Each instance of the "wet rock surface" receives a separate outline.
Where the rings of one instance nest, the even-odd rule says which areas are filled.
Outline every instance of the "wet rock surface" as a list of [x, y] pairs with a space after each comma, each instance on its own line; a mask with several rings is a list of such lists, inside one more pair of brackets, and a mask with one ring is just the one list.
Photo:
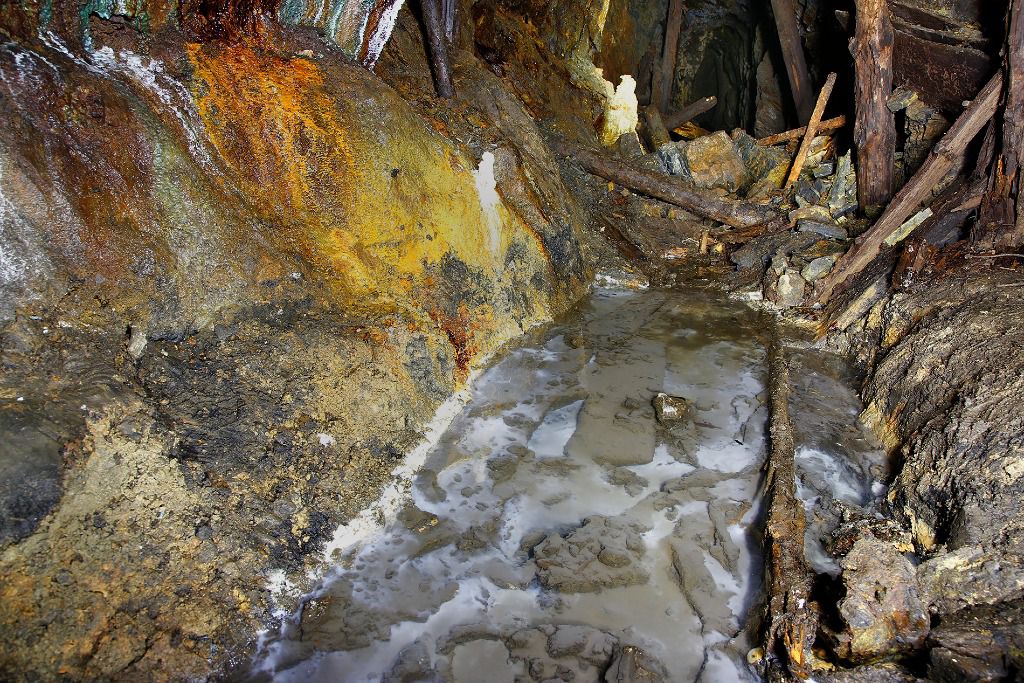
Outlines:
[[839, 611], [846, 624], [851, 639], [840, 644], [840, 653], [849, 661], [869, 661], [919, 649], [928, 633], [930, 623], [925, 604], [920, 595], [914, 565], [889, 543], [865, 537], [858, 540], [842, 561], [842, 578], [845, 588], [845, 596], [839, 604]]
[[2, 229], [0, 428], [13, 436], [0, 447], [0, 598], [0, 678], [20, 680], [201, 677], [236, 664], [253, 648], [256, 632], [292, 609], [337, 527], [377, 498], [437, 407], [500, 345], [569, 306], [584, 292], [589, 275], [581, 259], [582, 219], [523, 101], [470, 53], [458, 56], [468, 108], [453, 112], [433, 104], [431, 77], [422, 50], [416, 19], [403, 10], [395, 39], [373, 76], [304, 30], [281, 29], [272, 41], [188, 44], [161, 18], [158, 39], [139, 28], [95, 33], [90, 53], [81, 46], [77, 8], [71, 23], [0, 46]]

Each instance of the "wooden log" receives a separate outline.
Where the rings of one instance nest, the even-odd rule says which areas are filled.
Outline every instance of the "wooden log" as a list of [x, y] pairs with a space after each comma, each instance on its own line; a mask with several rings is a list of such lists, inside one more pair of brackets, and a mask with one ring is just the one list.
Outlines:
[[853, 247], [839, 260], [831, 273], [820, 281], [814, 297], [823, 305], [828, 301], [835, 289], [852, 276], [864, 269], [878, 254], [885, 240], [893, 233], [914, 213], [935, 187], [964, 155], [967, 146], [995, 113], [1004, 76], [1001, 72], [992, 78], [937, 144], [925, 162], [909, 182], [898, 192], [877, 222], [865, 233], [855, 241]]
[[455, 92], [452, 80], [445, 29], [438, 0], [421, 0], [421, 5], [429, 55], [435, 83], [435, 88], [438, 96], [446, 99], [454, 97]]
[[681, 110], [663, 117], [664, 124], [669, 131], [682, 126], [698, 116], [714, 108], [717, 104], [717, 97], [713, 96], [709, 96], [700, 99], [688, 105]]
[[[770, 146], [801, 139], [806, 135], [807, 126], [798, 128], [761, 138], [756, 141], [759, 146]], [[845, 116], [841, 115], [834, 118], [821, 121], [818, 127], [817, 134], [822, 134], [834, 132], [844, 127], [847, 121]]]
[[978, 225], [973, 232], [972, 239], [979, 248], [996, 250], [1019, 247], [1024, 243], [1024, 204], [1020, 196], [1020, 173], [1022, 156], [1024, 152], [1024, 19], [1021, 8], [1023, 0], [1013, 0], [1008, 10], [1004, 63], [1007, 76], [1004, 90], [1003, 111], [999, 140], [999, 153], [989, 175], [989, 187], [983, 199]]
[[684, 5], [683, 0], [670, 0], [665, 25], [665, 35], [660, 65], [654, 75], [652, 103], [664, 112], [668, 110], [671, 102], [671, 97], [674, 80], [679, 38], [682, 26]]
[[887, 0], [856, 0], [856, 30], [851, 46], [855, 67], [855, 95], [856, 115], [854, 133], [857, 162], [858, 200], [862, 210], [873, 216], [891, 200], [893, 190], [896, 134], [893, 112], [888, 109], [887, 102], [892, 92], [893, 76], [892, 68], [894, 33]]
[[813, 98], [811, 82], [807, 67], [797, 20], [797, 11], [793, 0], [772, 0], [772, 7], [790, 86], [800, 123], [805, 124], [809, 121], [813, 108]]
[[771, 208], [743, 201], [725, 199], [708, 192], [701, 191], [684, 181], [633, 166], [625, 162], [585, 149], [563, 143], [552, 143], [555, 151], [574, 160], [589, 172], [640, 193], [675, 205], [702, 217], [708, 218], [738, 228], [748, 228], [771, 223], [779, 218], [778, 213]]
[[799, 177], [804, 165], [812, 141], [816, 135], [828, 101], [835, 84], [837, 77], [837, 73], [830, 73], [818, 97], [799, 149], [795, 158], [785, 185], [787, 189], [793, 185]]
[[789, 680], [793, 677], [806, 678], [811, 672], [812, 648], [817, 632], [818, 614], [810, 599], [813, 575], [805, 559], [804, 542], [806, 519], [804, 508], [796, 493], [795, 452], [794, 432], [789, 415], [790, 386], [788, 364], [777, 328], [773, 327], [768, 347], [769, 450], [766, 464], [765, 487], [767, 506], [765, 541], [767, 609], [764, 638], [765, 666], [768, 680]]

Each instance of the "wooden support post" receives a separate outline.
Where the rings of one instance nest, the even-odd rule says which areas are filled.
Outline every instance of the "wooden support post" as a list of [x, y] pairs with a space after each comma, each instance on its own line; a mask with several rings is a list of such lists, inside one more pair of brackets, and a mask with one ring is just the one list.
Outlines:
[[772, 0], [772, 7], [790, 85], [800, 123], [805, 124], [809, 121], [813, 109], [812, 88], [804, 54], [799, 28], [797, 22], [797, 11], [793, 0]]
[[427, 45], [434, 77], [436, 91], [439, 97], [446, 98], [452, 98], [455, 94], [451, 73], [447, 47], [446, 34], [439, 4], [439, 0], [421, 0], [421, 5], [424, 24], [427, 37]]
[[818, 615], [810, 598], [813, 575], [805, 560], [804, 543], [806, 512], [796, 493], [795, 448], [793, 428], [789, 415], [790, 385], [787, 360], [777, 329], [773, 328], [768, 348], [769, 450], [766, 463], [765, 494], [768, 509], [765, 530], [765, 542], [767, 609], [765, 624], [765, 661], [768, 680], [788, 680], [805, 678], [811, 673], [813, 644], [817, 633]]
[[625, 162], [582, 148], [571, 145], [554, 143], [553, 148], [559, 153], [574, 160], [589, 172], [640, 193], [678, 206], [698, 215], [738, 228], [749, 228], [779, 221], [779, 214], [769, 207], [748, 202], [722, 198], [709, 192], [702, 192], [684, 181], [633, 166]]
[[989, 187], [983, 199], [978, 224], [972, 235], [972, 240], [982, 249], [1014, 249], [1024, 244], [1024, 205], [1020, 193], [1021, 160], [1024, 155], [1024, 18], [1022, 14], [1022, 0], [1013, 0], [1008, 10], [1005, 54], [1006, 78], [999, 153], [989, 175]]
[[895, 196], [879, 219], [869, 230], [856, 240], [853, 247], [838, 261], [830, 274], [821, 280], [816, 293], [817, 300], [825, 305], [836, 288], [869, 265], [879, 253], [886, 239], [903, 225], [927, 198], [935, 187], [964, 155], [968, 144], [995, 114], [1003, 81], [1001, 72], [992, 78], [937, 144], [925, 162], [913, 177]]
[[663, 112], [667, 112], [671, 102], [672, 88], [674, 81], [679, 38], [683, 17], [683, 0], [670, 0], [666, 20], [662, 55], [660, 64], [654, 76], [654, 91], [651, 101]]
[[830, 73], [819, 95], [810, 119], [808, 123], [799, 149], [795, 158], [785, 185], [787, 189], [793, 185], [799, 177], [805, 162], [811, 143], [816, 135], [828, 101], [835, 84], [837, 77], [837, 73]]
[[717, 97], [713, 96], [709, 96], [700, 99], [688, 105], [681, 110], [671, 114], [667, 114], [663, 118], [665, 126], [669, 131], [682, 126], [698, 116], [708, 111], [717, 105]]
[[858, 200], [862, 210], [873, 216], [890, 201], [893, 192], [896, 133], [893, 114], [886, 105], [892, 91], [893, 75], [892, 69], [894, 34], [887, 0], [856, 0], [856, 30], [851, 46], [855, 67], [856, 84], [855, 88], [856, 116], [854, 132], [857, 161]]

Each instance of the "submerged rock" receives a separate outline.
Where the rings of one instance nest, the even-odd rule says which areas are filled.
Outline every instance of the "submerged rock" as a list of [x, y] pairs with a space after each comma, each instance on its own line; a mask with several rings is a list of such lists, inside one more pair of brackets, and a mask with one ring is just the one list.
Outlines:
[[668, 680], [664, 667], [654, 658], [639, 648], [627, 644], [618, 652], [604, 676], [604, 683], [660, 683]]
[[645, 550], [642, 534], [644, 530], [640, 526], [604, 517], [591, 517], [580, 527], [564, 535], [551, 534], [534, 549], [539, 578], [544, 587], [569, 593], [592, 592], [605, 588], [640, 584], [647, 580], [647, 573], [641, 564]]
[[690, 408], [690, 404], [685, 398], [673, 396], [663, 393], [658, 393], [653, 400], [656, 418], [660, 423], [665, 424], [682, 420], [687, 414]]
[[840, 644], [840, 655], [852, 661], [871, 661], [920, 648], [929, 630], [930, 622], [926, 607], [919, 595], [914, 565], [890, 544], [869, 536], [858, 540], [841, 563], [843, 570], [842, 580], [846, 588], [846, 597], [840, 602], [839, 610], [848, 628], [849, 638]]

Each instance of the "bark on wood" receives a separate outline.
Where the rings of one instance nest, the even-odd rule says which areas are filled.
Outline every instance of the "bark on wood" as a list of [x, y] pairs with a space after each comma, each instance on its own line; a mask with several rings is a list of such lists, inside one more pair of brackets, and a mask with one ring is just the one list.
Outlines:
[[805, 162], [812, 140], [816, 135], [829, 98], [836, 82], [837, 73], [830, 73], [819, 95], [810, 119], [806, 127], [805, 133], [789, 174], [786, 184], [786, 188], [792, 186], [799, 177]]
[[687, 123], [698, 116], [714, 108], [717, 104], [717, 98], [713, 96], [709, 96], [698, 100], [685, 107], [680, 111], [664, 116], [663, 120], [667, 129], [672, 130], [681, 126]]
[[1024, 244], [1024, 206], [1020, 199], [1020, 177], [1021, 157], [1024, 153], [1024, 19], [1021, 15], [1022, 0], [1013, 0], [1008, 10], [1005, 64], [1006, 78], [999, 152], [991, 172], [988, 190], [983, 200], [981, 214], [972, 240], [983, 249], [1011, 249]]
[[954, 166], [957, 161], [963, 158], [967, 146], [994, 114], [997, 106], [1002, 82], [1002, 73], [993, 77], [937, 144], [923, 165], [913, 177], [897, 194], [877, 222], [863, 235], [857, 239], [853, 247], [839, 260], [831, 273], [821, 281], [817, 289], [816, 298], [822, 304], [827, 302], [836, 288], [852, 276], [864, 269], [878, 254], [886, 238], [896, 231], [927, 198], [936, 185]]
[[443, 98], [452, 98], [455, 94], [452, 78], [448, 53], [445, 29], [438, 0], [421, 0], [421, 5], [425, 30], [427, 35], [427, 42], [437, 95]]
[[893, 77], [892, 67], [894, 34], [887, 0], [856, 0], [856, 31], [851, 46], [855, 64], [856, 88], [856, 116], [854, 133], [857, 158], [858, 201], [862, 209], [872, 214], [887, 204], [892, 195], [894, 179], [894, 159], [896, 144], [896, 133], [893, 114], [886, 105], [892, 91]]
[[664, 113], [670, 105], [674, 80], [679, 37], [682, 25], [684, 8], [682, 0], [670, 0], [668, 10], [665, 27], [665, 37], [660, 65], [654, 77], [654, 84], [653, 103]]
[[787, 358], [777, 331], [773, 328], [768, 350], [768, 382], [770, 447], [766, 466], [765, 489], [768, 508], [765, 533], [767, 609], [764, 647], [767, 678], [771, 680], [783, 680], [791, 676], [805, 678], [811, 673], [811, 649], [817, 632], [818, 614], [810, 600], [813, 575], [805, 560], [804, 539], [806, 521], [804, 508], [796, 495], [794, 434], [789, 415], [790, 385]]
[[[806, 133], [808, 127], [801, 127], [758, 139], [757, 144], [761, 146], [771, 146], [796, 140], [802, 139]], [[841, 115], [837, 117], [821, 121], [818, 127], [817, 134], [822, 134], [834, 132], [844, 127], [847, 123], [845, 115]]]
[[800, 123], [805, 125], [810, 119], [813, 106], [812, 88], [804, 54], [799, 28], [797, 22], [797, 11], [793, 0], [772, 0], [772, 7], [791, 89]]
[[725, 199], [697, 189], [683, 181], [633, 166], [627, 163], [588, 150], [563, 143], [552, 145], [558, 152], [573, 159], [589, 172], [640, 193], [675, 205], [693, 213], [738, 228], [748, 228], [769, 223], [778, 218], [778, 213], [767, 207], [747, 202]]

